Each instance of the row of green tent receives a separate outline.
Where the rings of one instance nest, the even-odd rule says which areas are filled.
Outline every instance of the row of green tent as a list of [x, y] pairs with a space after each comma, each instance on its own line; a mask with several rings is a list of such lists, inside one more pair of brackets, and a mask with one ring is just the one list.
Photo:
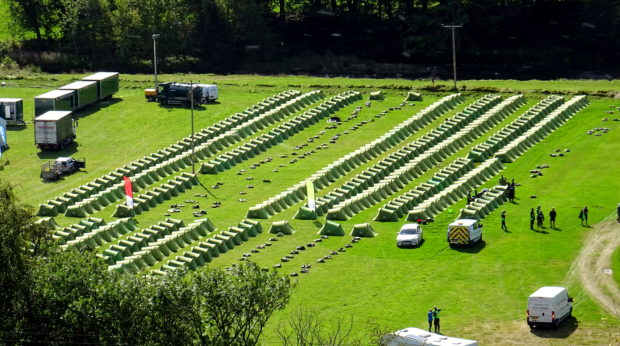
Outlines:
[[134, 203], [133, 208], [125, 204], [119, 204], [112, 217], [129, 217], [141, 214], [156, 206], [165, 202], [200, 183], [196, 175], [184, 171], [182, 174], [171, 179], [165, 183], [148, 191], [142, 193], [133, 199]]
[[324, 93], [320, 90], [315, 90], [297, 97], [282, 105], [269, 111], [260, 117], [257, 117], [245, 123], [243, 127], [235, 131], [240, 135], [245, 138], [253, 135], [257, 132], [281, 121], [286, 117], [296, 113], [325, 97]]
[[532, 127], [548, 114], [557, 108], [564, 102], [564, 97], [553, 95], [542, 100], [519, 117], [490, 137], [483, 143], [479, 144], [472, 149], [468, 156], [476, 162], [481, 162], [492, 156], [498, 150], [530, 128]]
[[[332, 182], [348, 173], [355, 168], [377, 157], [386, 151], [402, 142], [411, 135], [451, 109], [464, 100], [461, 94], [452, 94], [437, 101], [401, 123], [377, 139], [333, 162], [310, 176], [309, 180], [313, 183], [314, 187], [319, 190], [329, 186]], [[306, 197], [306, 179], [283, 192], [268, 200], [249, 208], [247, 218], [255, 218], [266, 219], [302, 200]], [[295, 217], [303, 219], [316, 219], [315, 212], [303, 206]]]
[[[344, 236], [345, 232], [341, 224], [333, 221], [326, 221], [317, 233], [318, 235], [335, 236]], [[277, 234], [292, 235], [295, 231], [287, 220], [273, 222], [271, 227], [268, 232], [272, 234]], [[371, 223], [355, 224], [350, 233], [351, 236], [368, 237], [374, 237], [376, 233], [370, 224]]]
[[56, 225], [55, 221], [52, 223], [49, 222], [54, 219], [48, 216], [47, 218], [42, 218], [39, 220], [44, 220], [46, 219], [51, 220], [46, 223], [51, 226], [50, 229], [53, 230], [52, 236], [59, 244], [63, 244], [95, 229], [105, 225], [105, 220], [95, 217], [90, 217], [75, 224], [66, 227], [60, 228]]
[[178, 251], [193, 243], [205, 237], [216, 229], [209, 219], [199, 219], [191, 223], [187, 226], [179, 228], [178, 230], [147, 244], [137, 251], [117, 262], [109, 267], [110, 270], [125, 270], [133, 272], [139, 272], [155, 265], [161, 262]]
[[[238, 135], [237, 132], [242, 132], [241, 129], [248, 127], [248, 123], [243, 123], [234, 130], [228, 131], [216, 137], [211, 139], [197, 147], [193, 153], [195, 157], [192, 159], [192, 151], [185, 151], [167, 160], [149, 168], [148, 168], [132, 177], [135, 192], [146, 187], [174, 173], [192, 165], [192, 160], [202, 160], [207, 158], [228, 146], [241, 140], [243, 136]], [[65, 216], [83, 217], [123, 198], [124, 183], [120, 182], [95, 195], [68, 207]], [[284, 105], [288, 107], [297, 103], [304, 104], [310, 102], [308, 99], [313, 99], [320, 98], [322, 94], [319, 90], [298, 97], [288, 101]], [[255, 116], [254, 119], [263, 119], [268, 116], [279, 107], [274, 108], [270, 107], [271, 110], [259, 116]], [[121, 210], [116, 214], [120, 217], [133, 215], [133, 213], [127, 210]]]
[[426, 182], [422, 183], [398, 197], [392, 200], [382, 207], [374, 219], [376, 221], [389, 222], [396, 222], [410, 210], [420, 203], [443, 190], [467, 172], [471, 171], [475, 166], [473, 160], [460, 157], [434, 175], [433, 177]]
[[560, 106], [534, 127], [524, 133], [508, 145], [503, 148], [496, 153], [495, 157], [499, 158], [504, 162], [512, 162], [530, 148], [543, 139], [549, 134], [562, 125], [575, 114], [587, 106], [589, 102], [584, 94], [573, 98]]
[[166, 271], [177, 270], [184, 267], [193, 270], [210, 262], [216, 257], [240, 245], [249, 240], [250, 237], [255, 237], [262, 232], [262, 228], [259, 222], [252, 220], [244, 220], [235, 227], [229, 227], [227, 231], [223, 231], [211, 236], [205, 240], [203, 239], [189, 250], [162, 265], [160, 270], [153, 270], [157, 274], [164, 274]]
[[216, 174], [232, 167], [264, 151], [268, 148], [287, 139], [297, 133], [334, 113], [338, 110], [357, 100], [361, 99], [361, 93], [353, 91], [348, 91], [344, 93], [336, 96], [316, 107], [278, 126], [267, 133], [256, 138], [245, 145], [237, 148], [203, 164], [200, 171], [204, 174]]
[[116, 239], [134, 231], [137, 229], [137, 225], [136, 220], [127, 218], [116, 220], [93, 229], [89, 232], [80, 235], [69, 241], [60, 247], [66, 250], [69, 248], [75, 248], [79, 250], [88, 249], [95, 249], [107, 243], [113, 242]]
[[[344, 236], [345, 232], [341, 224], [333, 221], [326, 221], [318, 232], [319, 235], [334, 236]], [[372, 227], [370, 223], [363, 223], [361, 224], [355, 224], [352, 228], [350, 235], [356, 237], [375, 237], [377, 234]]]
[[468, 192], [486, 182], [504, 168], [504, 166], [499, 159], [489, 159], [467, 173], [450, 186], [420, 204], [408, 212], [407, 220], [416, 222], [419, 219], [433, 218], [444, 210], [449, 206], [457, 202], [461, 199], [466, 196]]
[[[124, 182], [119, 182], [76, 203], [67, 207], [65, 212], [65, 216], [72, 217], [85, 217], [89, 214], [94, 213], [124, 198], [125, 197]], [[156, 183], [161, 180], [192, 165], [191, 157], [185, 156], [179, 156], [144, 170], [132, 178], [132, 183], [133, 191], [136, 192]], [[195, 181], [189, 173], [184, 173], [180, 175], [185, 180], [189, 178]], [[135, 214], [129, 213], [123, 213], [119, 214], [114, 214], [119, 217], [132, 216]]]
[[[317, 199], [317, 206], [316, 211], [319, 216], [327, 213], [327, 219], [334, 220], [345, 220], [356, 213], [393, 194], [409, 182], [445, 158], [449, 152], [457, 150], [456, 146], [449, 148], [433, 148], [446, 138], [465, 126], [474, 119], [486, 113], [502, 99], [498, 96], [487, 95], [469, 106], [463, 111], [445, 121], [437, 128], [408, 145], [393, 153], [348, 181], [341, 187]], [[359, 204], [355, 197], [360, 200]]]
[[102, 254], [102, 257], [106, 259], [109, 265], [113, 265], [119, 261], [130, 256], [145, 247], [168, 235], [178, 231], [185, 226], [182, 220], [167, 218], [165, 220], [160, 222], [145, 229], [137, 230], [128, 236], [107, 247]]
[[460, 211], [459, 219], [474, 219], [481, 220], [494, 210], [498, 208], [506, 199], [506, 193], [507, 186], [500, 185], [492, 188], [474, 201], [470, 203]]
[[[131, 177], [140, 172], [190, 150], [192, 143], [190, 136], [157, 152], [144, 157], [117, 169], [91, 182], [74, 189], [45, 203], [39, 205], [37, 216], [54, 216], [66, 212], [67, 207], [115, 185], [122, 183], [123, 176]], [[194, 145], [202, 143], [223, 133], [286, 102], [301, 94], [299, 91], [290, 90], [270, 97], [247, 109], [243, 113], [238, 113], [207, 128], [200, 131], [194, 135]]]

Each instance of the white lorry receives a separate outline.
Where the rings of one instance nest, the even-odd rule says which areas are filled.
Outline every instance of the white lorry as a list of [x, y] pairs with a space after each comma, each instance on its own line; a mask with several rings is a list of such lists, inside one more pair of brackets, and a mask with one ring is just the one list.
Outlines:
[[42, 149], [62, 150], [66, 145], [74, 141], [76, 137], [75, 125], [72, 119], [72, 113], [69, 111], [49, 111], [33, 119], [34, 121], [35, 145]]
[[483, 229], [482, 225], [478, 220], [472, 219], [457, 219], [457, 220], [449, 224], [447, 234], [447, 240], [450, 246], [455, 245], [472, 245], [482, 240], [482, 233]]
[[413, 345], [455, 346], [477, 346], [478, 342], [473, 340], [463, 339], [454, 337], [450, 337], [434, 333], [418, 328], [406, 328], [387, 335], [383, 339], [386, 345], [390, 346]]
[[202, 89], [202, 93], [206, 98], [206, 102], [212, 102], [218, 99], [218, 89], [217, 85], [213, 84], [195, 84]]
[[572, 305], [573, 299], [569, 297], [567, 289], [563, 287], [546, 286], [540, 288], [528, 297], [527, 318], [527, 322], [531, 329], [541, 325], [552, 326], [556, 327], [564, 320], [572, 315]]

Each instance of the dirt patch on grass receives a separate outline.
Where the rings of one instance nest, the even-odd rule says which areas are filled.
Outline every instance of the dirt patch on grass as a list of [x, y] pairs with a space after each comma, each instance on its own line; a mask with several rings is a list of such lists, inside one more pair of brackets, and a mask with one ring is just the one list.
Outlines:
[[611, 261], [614, 250], [620, 246], [620, 224], [616, 221], [605, 221], [594, 226], [587, 238], [584, 246], [580, 252], [571, 270], [578, 276], [583, 286], [593, 299], [597, 301], [606, 310], [618, 318], [620, 318], [620, 289], [609, 273], [603, 271], [611, 268]]
[[[499, 322], [495, 322], [480, 324], [466, 328], [463, 334], [465, 338], [471, 338], [476, 340], [482, 345], [600, 345], [617, 345], [620, 341], [620, 331], [610, 331], [611, 327], [607, 326], [605, 322], [601, 320], [601, 325], [582, 324], [574, 317], [567, 319], [557, 329], [553, 328], [538, 328], [531, 331], [526, 322], [524, 313], [522, 321]], [[475, 337], [468, 337], [471, 335], [475, 335]]]

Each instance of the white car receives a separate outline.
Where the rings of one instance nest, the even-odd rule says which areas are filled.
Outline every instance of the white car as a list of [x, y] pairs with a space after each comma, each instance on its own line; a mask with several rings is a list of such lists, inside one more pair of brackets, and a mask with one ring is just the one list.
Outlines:
[[397, 236], [396, 241], [398, 247], [407, 246], [419, 246], [423, 239], [423, 233], [422, 229], [418, 223], [410, 223], [402, 226]]

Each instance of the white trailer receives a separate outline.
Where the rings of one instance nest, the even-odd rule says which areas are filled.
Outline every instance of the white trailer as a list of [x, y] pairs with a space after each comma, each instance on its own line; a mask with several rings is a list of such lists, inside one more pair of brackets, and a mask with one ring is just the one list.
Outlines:
[[68, 111], [49, 111], [34, 119], [35, 135], [35, 145], [42, 149], [63, 149], [65, 145], [71, 143], [76, 137], [74, 124], [71, 116], [72, 112]]

